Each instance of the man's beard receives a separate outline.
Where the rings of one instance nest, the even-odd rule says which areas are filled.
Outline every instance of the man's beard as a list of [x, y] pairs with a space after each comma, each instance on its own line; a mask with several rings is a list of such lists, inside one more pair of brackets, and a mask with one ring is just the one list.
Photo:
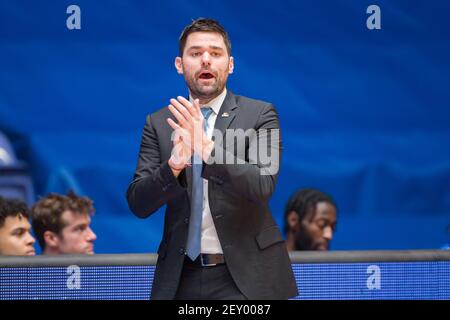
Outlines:
[[201, 100], [210, 100], [218, 96], [224, 89], [224, 85], [219, 78], [216, 77], [211, 85], [205, 86], [198, 83], [198, 79], [193, 78], [185, 79], [190, 92], [193, 98], [197, 98]]
[[314, 250], [312, 241], [310, 237], [309, 238], [305, 230], [300, 228], [296, 233], [295, 235], [294, 242], [295, 250], [297, 251], [301, 251]]
[[318, 241], [314, 241], [314, 238], [309, 234], [307, 229], [306, 228], [301, 226], [296, 232], [295, 236], [294, 241], [295, 250], [301, 251], [316, 250], [322, 250], [318, 248], [322, 245], [326, 246], [325, 250], [329, 250], [329, 242]]

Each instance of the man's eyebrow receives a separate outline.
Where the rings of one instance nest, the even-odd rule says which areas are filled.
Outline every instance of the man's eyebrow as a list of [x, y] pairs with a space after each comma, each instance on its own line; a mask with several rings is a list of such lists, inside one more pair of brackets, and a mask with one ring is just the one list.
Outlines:
[[77, 224], [76, 225], [71, 228], [74, 229], [81, 227], [87, 227], [88, 225], [88, 223], [84, 223], [86, 222]]
[[[222, 47], [210, 45], [209, 48], [211, 49], [224, 51], [224, 49]], [[192, 46], [187, 49], [189, 50], [196, 50], [201, 49], [204, 47], [200, 46]]]
[[13, 229], [11, 233], [14, 234], [21, 232], [24, 232], [28, 230], [24, 227], [18, 227], [14, 229]]
[[192, 46], [188, 48], [188, 50], [197, 49], [203, 48], [200, 46]]
[[221, 47], [217, 46], [210, 45], [212, 46], [209, 46], [211, 49], [224, 51], [225, 50]]

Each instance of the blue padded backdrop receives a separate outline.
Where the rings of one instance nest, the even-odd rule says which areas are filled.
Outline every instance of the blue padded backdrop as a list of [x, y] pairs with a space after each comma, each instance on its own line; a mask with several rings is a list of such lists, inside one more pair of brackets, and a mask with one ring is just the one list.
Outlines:
[[[409, 249], [438, 248], [448, 241], [446, 228], [450, 221], [450, 26], [448, 22], [450, 1], [355, 1], [337, 0], [293, 1], [207, 1], [39, 0], [0, 0], [0, 129], [10, 137], [20, 158], [31, 166], [37, 197], [49, 192], [65, 192], [70, 188], [93, 198], [97, 211], [92, 227], [98, 236], [95, 248], [98, 253], [155, 252], [162, 234], [163, 210], [146, 220], [135, 218], [126, 206], [125, 191], [135, 168], [142, 130], [147, 114], [167, 105], [170, 97], [187, 94], [184, 82], [173, 67], [179, 33], [190, 20], [201, 16], [217, 18], [225, 27], [232, 38], [235, 72], [229, 79], [228, 88], [234, 92], [274, 103], [280, 116], [284, 149], [280, 178], [270, 205], [278, 223], [282, 225], [284, 206], [289, 196], [300, 187], [315, 187], [331, 194], [339, 206], [338, 229], [332, 244], [332, 249]], [[76, 3], [81, 9], [81, 30], [68, 30], [66, 7]], [[367, 30], [367, 6], [377, 4], [381, 9], [381, 30]]]

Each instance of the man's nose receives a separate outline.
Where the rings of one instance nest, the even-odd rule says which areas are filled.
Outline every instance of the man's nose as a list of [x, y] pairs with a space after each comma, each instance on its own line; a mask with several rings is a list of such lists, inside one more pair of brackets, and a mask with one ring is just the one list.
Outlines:
[[202, 55], [202, 65], [209, 65], [210, 63], [210, 58], [211, 58], [209, 53], [205, 51]]
[[33, 246], [35, 242], [35, 238], [29, 233], [27, 234], [26, 243], [28, 245]]
[[331, 241], [333, 237], [333, 231], [331, 227], [329, 226], [324, 229], [324, 232], [323, 236], [326, 240]]
[[91, 242], [95, 241], [97, 237], [96, 235], [91, 228], [88, 228], [88, 233], [87, 240]]

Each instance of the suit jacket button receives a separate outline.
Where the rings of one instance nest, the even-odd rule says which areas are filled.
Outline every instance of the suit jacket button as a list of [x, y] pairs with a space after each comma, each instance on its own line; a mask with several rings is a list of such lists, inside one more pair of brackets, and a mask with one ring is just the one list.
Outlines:
[[180, 248], [179, 252], [180, 252], [181, 255], [184, 255], [185, 253], [185, 249], [184, 248]]
[[189, 223], [189, 219], [187, 216], [184, 220], [184, 223], [187, 224]]

